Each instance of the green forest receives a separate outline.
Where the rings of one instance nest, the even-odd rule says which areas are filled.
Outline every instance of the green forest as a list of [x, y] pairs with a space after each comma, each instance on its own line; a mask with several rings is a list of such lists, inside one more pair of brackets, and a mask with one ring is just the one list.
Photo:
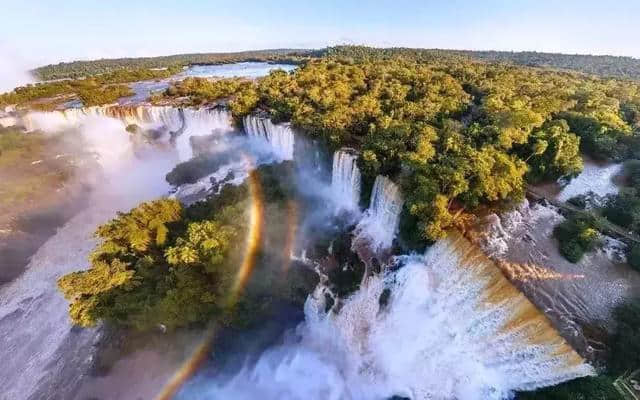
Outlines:
[[110, 59], [105, 59], [90, 61], [82, 61], [66, 62], [43, 66], [32, 71], [37, 77], [43, 80], [48, 80], [68, 78], [79, 78], [94, 75], [110, 73], [121, 70], [169, 68], [180, 68], [191, 65], [221, 64], [252, 61], [260, 62], [297, 63], [311, 55], [313, 50], [277, 49], [272, 50], [260, 50], [224, 53], [203, 53], [172, 55], [168, 56]]
[[360, 167], [369, 186], [377, 174], [387, 175], [404, 186], [407, 197], [403, 230], [411, 240], [436, 240], [457, 223], [457, 217], [480, 206], [517, 201], [523, 197], [527, 185], [575, 176], [582, 170], [582, 153], [601, 161], [622, 161], [640, 158], [640, 84], [622, 80], [598, 78], [582, 74], [500, 64], [451, 61], [427, 61], [402, 58], [389, 60], [365, 56], [359, 58], [311, 60], [294, 73], [276, 71], [256, 82], [228, 79], [209, 81], [194, 79], [170, 88], [163, 96], [189, 98], [194, 105], [230, 97], [229, 106], [237, 119], [256, 110], [268, 112], [274, 121], [289, 121], [311, 136], [322, 139], [332, 148], [347, 146], [361, 150]]
[[338, 58], [379, 59], [403, 58], [422, 61], [442, 60], [477, 61], [569, 70], [605, 77], [613, 77], [640, 80], [640, 60], [628, 57], [578, 55], [532, 52], [483, 51], [432, 49], [408, 48], [384, 48], [376, 49], [364, 46], [344, 45], [315, 50], [309, 49], [282, 49], [236, 52], [230, 53], [203, 53], [137, 58], [103, 59], [99, 60], [66, 62], [39, 67], [32, 72], [42, 80], [69, 78], [76, 78], [111, 72], [121, 69], [137, 69], [179, 67], [200, 64], [216, 64], [253, 61], [288, 63], [300, 63], [312, 58], [334, 57]]

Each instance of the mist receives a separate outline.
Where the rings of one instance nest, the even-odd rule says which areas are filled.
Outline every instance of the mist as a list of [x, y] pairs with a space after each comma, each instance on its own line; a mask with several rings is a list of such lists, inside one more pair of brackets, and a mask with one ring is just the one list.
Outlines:
[[29, 69], [26, 65], [16, 53], [4, 47], [0, 43], [0, 93], [8, 92], [19, 86], [23, 86], [28, 83], [32, 83], [36, 81], [35, 77], [29, 73]]
[[[127, 211], [141, 202], [156, 199], [168, 194], [169, 186], [164, 177], [178, 161], [176, 149], [149, 143], [144, 151], [135, 151], [124, 121], [104, 116], [89, 116], [64, 126], [54, 112], [40, 115], [42, 124], [38, 128], [48, 130], [48, 135], [62, 135], [61, 149], [52, 149], [51, 158], [70, 157], [77, 168], [69, 185], [85, 188], [85, 201], [73, 209], [76, 215], [66, 216], [67, 220], [32, 256], [24, 272], [14, 280], [0, 288], [0, 296], [7, 301], [0, 303], [0, 336], [4, 339], [0, 350], [0, 357], [8, 362], [6, 373], [0, 380], [0, 384], [8, 390], [3, 394], [11, 398], [45, 398], [50, 386], [60, 387], [59, 396], [69, 399], [91, 364], [91, 357], [97, 351], [96, 342], [100, 336], [100, 330], [90, 329], [75, 333], [68, 315], [68, 304], [57, 288], [56, 281], [61, 276], [87, 267], [89, 255], [96, 243], [93, 234], [97, 227], [115, 217], [118, 211]], [[53, 365], [48, 361], [65, 356], [74, 367], [71, 371], [65, 368], [65, 363]], [[141, 384], [150, 384], [140, 378]]]

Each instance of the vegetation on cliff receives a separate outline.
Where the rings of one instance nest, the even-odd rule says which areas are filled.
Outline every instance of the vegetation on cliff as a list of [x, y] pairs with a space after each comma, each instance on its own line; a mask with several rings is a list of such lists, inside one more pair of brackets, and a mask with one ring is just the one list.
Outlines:
[[192, 77], [187, 78], [173, 83], [167, 90], [152, 97], [151, 101], [156, 103], [171, 100], [174, 105], [176, 100], [183, 97], [187, 99], [183, 105], [192, 106], [197, 106], [215, 100], [223, 99], [245, 90], [251, 85], [251, 82], [243, 78], [232, 78], [213, 80], [204, 78]]
[[599, 227], [596, 217], [589, 214], [576, 214], [572, 215], [565, 221], [556, 226], [553, 231], [554, 235], [560, 244], [560, 253], [569, 261], [573, 263], [579, 262], [585, 253], [594, 250], [599, 243], [600, 238]]
[[499, 64], [489, 64], [438, 57], [428, 53], [350, 47], [329, 51], [324, 59], [310, 61], [294, 72], [275, 71], [257, 82], [226, 80], [211, 82], [193, 81], [186, 85], [175, 85], [170, 91], [198, 103], [230, 96], [229, 106], [237, 119], [257, 109], [267, 111], [274, 121], [289, 121], [309, 134], [323, 139], [333, 147], [350, 146], [360, 150], [359, 164], [367, 182], [380, 173], [401, 181], [407, 195], [405, 221], [415, 227], [424, 240], [438, 239], [454, 223], [462, 210], [471, 210], [481, 204], [517, 200], [523, 196], [526, 184], [575, 176], [582, 170], [581, 152], [606, 160], [624, 160], [635, 156], [640, 139], [638, 110], [640, 106], [640, 84], [611, 79], [600, 79], [579, 74]]
[[161, 324], [170, 329], [205, 320], [224, 311], [224, 300], [233, 276], [227, 257], [240, 233], [243, 209], [229, 205], [222, 206], [216, 218], [204, 220], [189, 220], [186, 210], [175, 200], [164, 199], [142, 204], [99, 227], [96, 233], [101, 242], [90, 256], [91, 264], [89, 269], [64, 276], [59, 281], [59, 287], [71, 303], [69, 312], [74, 323], [81, 326], [91, 326], [101, 320], [145, 330]]
[[[640, 235], [640, 162], [633, 160], [625, 164], [620, 179], [624, 185], [617, 193], [608, 195], [601, 200], [593, 201], [593, 194], [582, 195], [569, 199], [568, 202], [584, 211], [570, 214], [566, 221], [557, 226], [554, 231], [554, 236], [560, 241], [560, 250], [563, 256], [573, 263], [578, 262], [584, 253], [592, 250], [596, 247], [600, 233], [604, 233], [605, 219], [623, 229], [625, 233]], [[630, 265], [635, 268], [640, 268], [640, 245], [632, 242], [628, 247], [627, 260]]]

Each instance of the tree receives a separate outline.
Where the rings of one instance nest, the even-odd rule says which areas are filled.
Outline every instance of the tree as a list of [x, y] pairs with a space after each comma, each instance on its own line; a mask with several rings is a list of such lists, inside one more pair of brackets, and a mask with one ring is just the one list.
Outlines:
[[640, 245], [636, 243], [631, 249], [629, 253], [628, 260], [629, 264], [635, 269], [640, 271]]
[[632, 371], [640, 367], [640, 299], [634, 299], [618, 306], [614, 311], [614, 317], [617, 324], [615, 333], [609, 342], [611, 348], [608, 361], [608, 368], [611, 374], [619, 375], [627, 371]]
[[237, 236], [239, 228], [226, 222], [231, 219], [241, 224], [237, 209], [230, 205], [222, 207], [219, 212], [222, 220], [189, 221], [185, 219], [185, 211], [177, 200], [164, 199], [141, 204], [127, 213], [121, 213], [113, 220], [99, 227], [96, 234], [101, 241], [90, 257], [91, 264], [88, 270], [68, 274], [59, 279], [58, 284], [65, 297], [71, 302], [70, 315], [73, 322], [81, 326], [92, 326], [101, 320], [142, 330], [148, 330], [160, 324], [171, 329], [206, 320], [214, 314], [223, 312], [226, 306], [224, 301], [226, 292], [231, 283], [232, 271], [225, 262], [233, 243]]
[[553, 233], [560, 244], [560, 252], [567, 260], [573, 263], [579, 262], [585, 253], [594, 250], [599, 244], [599, 225], [594, 217], [590, 215], [574, 214], [566, 220], [555, 227]]
[[640, 196], [638, 196], [638, 191], [634, 189], [628, 189], [624, 190], [621, 190], [619, 194], [607, 196], [603, 213], [604, 216], [612, 222], [625, 228], [635, 231], [640, 231]]
[[569, 125], [563, 120], [553, 120], [547, 122], [538, 130], [532, 134], [529, 142], [529, 146], [525, 146], [525, 153], [529, 152], [530, 154], [526, 161], [530, 164], [529, 178], [534, 181], [549, 180], [555, 180], [564, 176], [574, 177], [582, 171], [583, 165], [579, 150], [580, 142], [580, 138], [569, 131]]

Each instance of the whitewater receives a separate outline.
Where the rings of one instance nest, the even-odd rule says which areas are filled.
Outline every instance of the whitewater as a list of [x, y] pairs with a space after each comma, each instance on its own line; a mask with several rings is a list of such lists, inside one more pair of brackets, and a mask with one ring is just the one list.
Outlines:
[[[45, 397], [44, 393], [56, 393], [63, 398], [71, 397], [67, 391], [73, 390], [90, 364], [93, 351], [93, 345], [99, 338], [98, 329], [73, 330], [67, 311], [69, 305], [57, 289], [57, 279], [65, 274], [87, 268], [89, 254], [96, 242], [92, 235], [97, 226], [114, 217], [118, 211], [128, 210], [142, 201], [158, 198], [167, 192], [168, 186], [163, 177], [177, 161], [174, 154], [156, 153], [140, 159], [133, 156], [125, 127], [121, 121], [102, 116], [87, 116], [79, 128], [87, 149], [95, 154], [102, 168], [102, 173], [91, 196], [88, 207], [72, 218], [33, 255], [26, 270], [17, 280], [0, 288], [0, 357], [4, 364], [4, 372], [0, 377], [0, 384], [3, 389], [0, 399], [39, 399]], [[76, 372], [60, 387], [63, 371], [72, 364]]]
[[498, 400], [510, 398], [516, 390], [528, 390], [595, 373], [593, 369], [560, 337], [543, 314], [512, 286], [488, 258], [459, 234], [452, 233], [448, 239], [440, 241], [423, 255], [399, 257], [401, 268], [368, 279], [367, 285], [345, 300], [341, 308], [325, 312], [325, 287], [319, 286], [305, 303], [305, 319], [289, 342], [266, 351], [254, 365], [248, 365], [230, 379], [198, 378], [183, 391], [181, 398], [221, 399], [385, 399], [395, 396], [422, 399]]

